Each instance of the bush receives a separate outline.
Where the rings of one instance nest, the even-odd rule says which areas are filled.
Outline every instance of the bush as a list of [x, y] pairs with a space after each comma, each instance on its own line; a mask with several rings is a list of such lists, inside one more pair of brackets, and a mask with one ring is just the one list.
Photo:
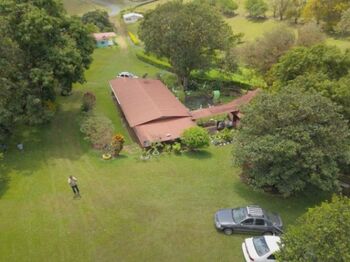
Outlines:
[[137, 36], [130, 32], [128, 32], [129, 37], [131, 41], [132, 41], [134, 45], [140, 45], [140, 41], [137, 37]]
[[175, 154], [180, 154], [182, 150], [181, 144], [179, 142], [175, 142], [172, 146], [172, 149]]
[[85, 135], [85, 139], [92, 143], [94, 147], [98, 149], [102, 149], [108, 145], [111, 141], [111, 136], [112, 138], [114, 128], [112, 122], [107, 118], [103, 116], [99, 115], [91, 114], [87, 114], [83, 119], [80, 126], [80, 131]]
[[96, 98], [94, 94], [90, 92], [86, 92], [83, 96], [81, 109], [83, 112], [87, 112], [91, 111], [94, 107], [96, 102]]
[[117, 134], [112, 137], [112, 141], [110, 147], [111, 145], [111, 152], [114, 157], [119, 155], [123, 148], [124, 143], [125, 141], [124, 137], [120, 134]]
[[144, 53], [145, 52], [141, 51], [136, 53], [137, 58], [142, 61], [149, 64], [154, 66], [160, 69], [171, 71], [172, 71], [171, 65], [166, 61], [160, 59], [153, 55]]
[[206, 129], [196, 126], [197, 127], [192, 127], [185, 130], [182, 135], [181, 138], [182, 143], [186, 146], [189, 150], [194, 151], [194, 150], [209, 146], [209, 144], [210, 140], [209, 135]]
[[113, 25], [112, 24], [109, 19], [109, 16], [107, 12], [103, 10], [93, 10], [95, 11], [91, 11], [84, 14], [81, 19], [84, 24], [92, 24], [96, 26], [100, 32], [103, 32], [114, 31]]

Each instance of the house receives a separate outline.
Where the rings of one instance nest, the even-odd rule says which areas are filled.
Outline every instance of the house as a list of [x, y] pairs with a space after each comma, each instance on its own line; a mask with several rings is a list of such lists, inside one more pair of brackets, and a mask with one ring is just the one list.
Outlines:
[[97, 48], [101, 48], [105, 47], [112, 46], [116, 43], [114, 43], [115, 36], [116, 38], [116, 33], [112, 32], [104, 32], [102, 33], [94, 33], [93, 36], [96, 42], [96, 46]]
[[192, 127], [196, 125], [189, 111], [171, 92], [161, 81], [156, 80], [129, 78], [118, 78], [110, 81], [110, 85], [112, 93], [119, 108], [125, 117], [129, 127], [137, 138], [142, 147], [146, 147], [150, 146], [152, 142], [158, 142], [173, 141], [179, 138], [185, 129]]
[[143, 18], [143, 15], [142, 14], [134, 13], [128, 13], [123, 15], [123, 19], [125, 23], [134, 23]]

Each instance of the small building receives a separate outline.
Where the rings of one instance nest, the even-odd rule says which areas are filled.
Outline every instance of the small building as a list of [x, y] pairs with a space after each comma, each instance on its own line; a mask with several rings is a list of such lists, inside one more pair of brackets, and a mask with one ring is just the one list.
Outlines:
[[123, 19], [125, 23], [134, 23], [143, 18], [143, 15], [138, 13], [128, 13], [123, 15]]
[[137, 138], [142, 147], [146, 147], [150, 146], [152, 142], [158, 142], [173, 141], [179, 138], [185, 129], [192, 127], [196, 125], [192, 118], [189, 111], [171, 92], [161, 81], [157, 80], [134, 78], [118, 78], [110, 81], [111, 90], [119, 108], [122, 112], [129, 126]]
[[102, 48], [112, 46], [115, 44], [116, 33], [112, 32], [104, 32], [102, 33], [94, 33], [93, 36], [96, 42], [96, 47], [98, 48]]

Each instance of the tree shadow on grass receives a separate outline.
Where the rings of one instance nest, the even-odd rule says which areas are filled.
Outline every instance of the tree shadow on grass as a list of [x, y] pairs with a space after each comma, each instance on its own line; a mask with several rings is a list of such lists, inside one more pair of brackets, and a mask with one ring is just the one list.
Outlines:
[[[50, 123], [45, 125], [33, 127], [24, 126], [19, 128], [18, 132], [11, 139], [8, 143], [8, 150], [5, 154], [0, 167], [0, 197], [7, 191], [10, 178], [9, 173], [25, 176], [32, 175], [44, 165], [48, 166], [56, 160], [65, 159], [72, 161], [76, 161], [86, 154], [90, 147], [83, 139], [79, 129], [79, 108], [70, 107], [72, 108], [60, 109]], [[21, 142], [24, 146], [24, 150], [18, 150], [16, 145]]]
[[212, 157], [212, 153], [204, 150], [201, 150], [197, 151], [189, 151], [184, 153], [184, 156], [186, 156], [193, 159], [198, 159], [198, 160], [211, 158]]
[[267, 210], [278, 213], [281, 215], [283, 221], [288, 224], [294, 223], [297, 218], [301, 215], [306, 212], [308, 208], [313, 207], [321, 203], [321, 202], [331, 198], [331, 194], [326, 192], [321, 192], [313, 188], [306, 189], [305, 191], [293, 196], [286, 198], [282, 196], [277, 194], [273, 194], [255, 190], [251, 187], [240, 180], [234, 184], [234, 190], [241, 198], [246, 200], [246, 204], [254, 204], [258, 205]]
[[258, 18], [247, 16], [246, 18], [249, 22], [258, 23], [263, 23], [269, 20], [268, 19], [267, 17], [256, 17]]

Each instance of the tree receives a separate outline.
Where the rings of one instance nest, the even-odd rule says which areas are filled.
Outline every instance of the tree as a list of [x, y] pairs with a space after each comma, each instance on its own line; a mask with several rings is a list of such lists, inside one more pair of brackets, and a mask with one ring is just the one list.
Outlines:
[[340, 34], [344, 36], [350, 34], [350, 7], [349, 9], [345, 11], [342, 13], [340, 22], [338, 23], [336, 27], [336, 31]]
[[341, 13], [350, 8], [350, 2], [347, 0], [308, 0], [303, 11], [304, 18], [309, 19], [315, 19], [319, 24], [322, 20], [325, 25], [325, 30], [329, 31], [333, 31], [334, 27], [338, 24], [341, 19]]
[[300, 17], [301, 17], [302, 13], [303, 10], [307, 1], [305, 0], [291, 0], [287, 8], [286, 13], [286, 17], [289, 19], [293, 19], [295, 24], [297, 24]]
[[85, 25], [92, 24], [96, 26], [100, 32], [107, 32], [114, 31], [113, 25], [112, 24], [109, 19], [109, 16], [107, 12], [103, 10], [93, 10], [95, 11], [91, 11], [84, 14], [81, 19], [82, 21]]
[[293, 46], [295, 41], [295, 37], [294, 33], [284, 26], [281, 26], [276, 28], [271, 31], [265, 33], [262, 38], [259, 38], [255, 41], [247, 44], [243, 47], [242, 56], [244, 62], [264, 74], [277, 62], [279, 58]]
[[84, 80], [84, 71], [92, 61], [91, 56], [94, 46], [94, 42], [87, 31], [78, 18], [67, 16], [61, 4], [54, 0], [43, 1], [37, 0], [30, 1], [20, 0], [7, 0], [0, 3], [0, 17], [4, 20], [5, 34], [17, 47], [20, 51], [22, 55], [21, 59], [22, 69], [21, 79], [24, 83], [21, 87], [25, 87], [24, 94], [18, 102], [21, 106], [21, 116], [27, 123], [32, 124], [42, 123], [48, 120], [52, 114], [50, 105], [55, 99], [57, 89], [60, 88], [63, 93], [69, 93], [73, 83], [78, 82], [82, 83]]
[[298, 31], [297, 45], [309, 47], [324, 42], [326, 38], [325, 34], [321, 31], [320, 27], [318, 26], [314, 23], [308, 23], [299, 28]]
[[265, 0], [246, 0], [245, 3], [245, 8], [248, 12], [250, 17], [257, 18], [261, 17], [265, 17], [265, 14], [268, 9], [268, 5], [263, 1]]
[[106, 117], [101, 115], [97, 115], [93, 113], [85, 115], [82, 121], [80, 127], [80, 131], [85, 135], [85, 139], [89, 141], [96, 149], [101, 149], [109, 145], [111, 142], [114, 130], [114, 127], [110, 119], [106, 118]]
[[275, 18], [278, 14], [280, 20], [282, 21], [283, 20], [289, 6], [292, 0], [272, 0], [272, 3], [271, 3], [273, 11], [274, 16]]
[[235, 11], [238, 9], [238, 5], [235, 1], [231, 0], [220, 0], [216, 2], [218, 2], [219, 8], [222, 13], [227, 16], [233, 16], [235, 15]]
[[251, 185], [257, 188], [272, 189], [286, 196], [305, 190], [309, 185], [324, 191], [338, 190], [338, 177], [340, 164], [350, 162], [350, 133], [347, 123], [339, 112], [339, 108], [327, 98], [312, 90], [308, 91], [291, 88], [285, 88], [276, 93], [262, 93], [243, 110], [244, 117], [241, 122], [241, 126], [237, 136], [234, 154], [235, 159], [243, 168], [243, 174]]
[[230, 28], [220, 15], [215, 11], [211, 10], [206, 4], [202, 4], [195, 2], [184, 3], [179, 1], [172, 1], [157, 7], [156, 9], [145, 14], [144, 19], [140, 24], [139, 33], [140, 39], [144, 42], [146, 51], [154, 53], [159, 56], [167, 57], [174, 71], [185, 88], [187, 87], [190, 74], [193, 70], [203, 70], [212, 67], [220, 57], [219, 54], [228, 49], [228, 47], [234, 43], [235, 39]]
[[22, 56], [21, 51], [15, 43], [9, 38], [5, 36], [5, 32], [1, 28], [5, 22], [0, 19], [0, 33], [3, 37], [0, 37], [0, 94], [1, 92], [0, 101], [0, 143], [3, 143], [8, 136], [13, 132], [14, 126], [19, 117], [22, 112], [22, 104], [24, 93], [24, 85], [26, 84], [21, 81], [21, 76], [23, 71], [22, 62]]
[[350, 243], [349, 239], [350, 225], [350, 199], [345, 197], [338, 197], [334, 196], [330, 202], [324, 202], [319, 206], [309, 209], [306, 214], [300, 217], [295, 225], [290, 226], [287, 231], [282, 237], [282, 247], [280, 252], [277, 256], [278, 261], [322, 261], [326, 262], [341, 261], [350, 261]]
[[186, 146], [192, 151], [205, 147], [209, 146], [210, 138], [209, 140], [209, 135], [206, 129], [196, 126], [197, 127], [192, 127], [185, 130], [182, 135], [181, 138], [181, 142]]
[[95, 106], [96, 102], [96, 96], [91, 92], [85, 92], [83, 96], [81, 109], [83, 112], [87, 112], [92, 111]]
[[282, 57], [277, 64], [275, 64], [271, 70], [270, 74], [273, 80], [275, 86], [283, 87], [290, 81], [301, 75], [313, 73], [323, 73], [331, 80], [338, 80], [348, 74], [350, 63], [350, 53], [348, 52], [343, 53], [340, 49], [334, 46], [329, 46], [321, 44], [309, 48], [305, 47], [298, 47], [291, 50]]

